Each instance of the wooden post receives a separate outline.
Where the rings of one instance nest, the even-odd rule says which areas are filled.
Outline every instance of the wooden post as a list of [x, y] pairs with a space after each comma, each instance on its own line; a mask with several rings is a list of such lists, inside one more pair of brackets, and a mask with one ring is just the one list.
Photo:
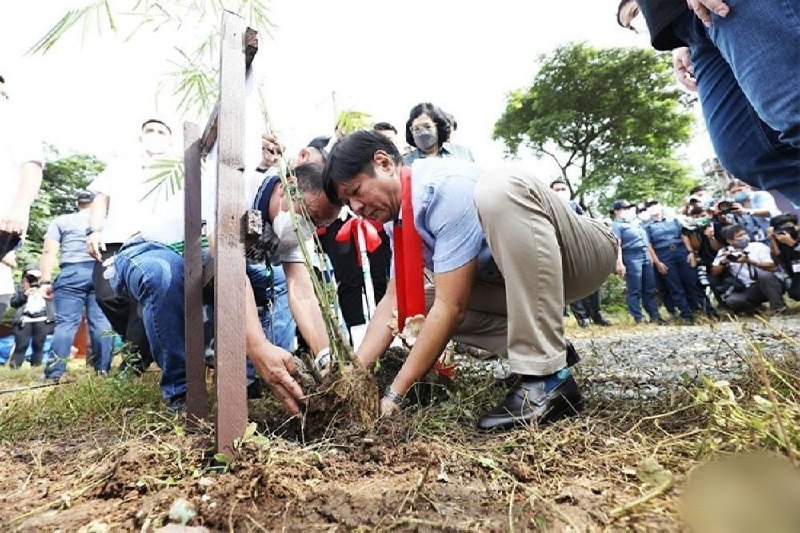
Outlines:
[[246, 293], [243, 216], [245, 212], [243, 171], [244, 167], [245, 109], [245, 24], [243, 18], [226, 11], [223, 15], [220, 78], [220, 102], [218, 124], [218, 154], [216, 214], [215, 293], [215, 358], [217, 399], [216, 428], [217, 450], [229, 454], [233, 452], [233, 440], [243, 435], [247, 420], [245, 369], [246, 352], [244, 311]]
[[184, 228], [185, 235], [184, 268], [185, 345], [186, 359], [187, 401], [187, 421], [191, 426], [208, 416], [207, 394], [205, 374], [202, 295], [203, 281], [201, 239], [202, 226], [201, 203], [201, 170], [199, 134], [197, 124], [186, 122], [184, 126]]

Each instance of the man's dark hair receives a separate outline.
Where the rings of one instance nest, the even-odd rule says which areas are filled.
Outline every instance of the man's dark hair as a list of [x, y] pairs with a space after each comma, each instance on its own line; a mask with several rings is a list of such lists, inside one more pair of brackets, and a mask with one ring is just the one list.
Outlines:
[[726, 242], [731, 239], [732, 239], [735, 234], [741, 231], [746, 231], [742, 225], [738, 224], [733, 224], [722, 229], [722, 237]]
[[790, 222], [796, 225], [798, 224], [798, 216], [793, 213], [785, 213], [775, 216], [770, 219], [770, 226], [777, 228], [778, 227]]
[[689, 210], [688, 215], [690, 216], [694, 216], [701, 215], [706, 213], [706, 211], [703, 207], [699, 206], [694, 206]]
[[374, 177], [373, 160], [374, 154], [379, 151], [384, 151], [392, 158], [397, 165], [402, 165], [402, 158], [395, 144], [379, 132], [372, 130], [365, 130], [352, 133], [346, 136], [334, 146], [327, 160], [323, 173], [324, 190], [331, 203], [338, 206], [342, 204], [337, 195], [336, 188], [338, 184], [346, 183], [362, 172]]
[[553, 189], [554, 186], [558, 184], [567, 185], [567, 184], [563, 179], [559, 178], [557, 178], [550, 183], [549, 186], [550, 189]]
[[323, 192], [323, 174], [324, 166], [319, 163], [312, 162], [303, 164], [298, 166], [294, 169], [294, 174], [296, 181], [298, 187], [302, 193], [309, 192]]
[[172, 134], [172, 130], [171, 130], [170, 126], [160, 119], [152, 118], [151, 119], [145, 120], [142, 124], [140, 129], [143, 130], [147, 124], [153, 123], [157, 123], [162, 125], [168, 130], [170, 134]]
[[423, 114], [430, 116], [436, 126], [437, 132], [437, 142], [439, 147], [449, 139], [451, 131], [451, 125], [445, 113], [439, 108], [431, 103], [427, 102], [418, 104], [411, 109], [406, 125], [406, 142], [411, 146], [416, 146], [414, 142], [413, 135], [411, 131], [412, 122], [418, 117]]
[[0, 83], [5, 83], [5, 79], [1, 74], [0, 77]]
[[395, 134], [397, 134], [398, 133], [396, 128], [391, 124], [387, 122], [377, 122], [373, 127], [374, 130], [379, 131], [391, 131]]
[[[620, 26], [624, 28], [633, 30], [630, 24], [630, 21], [622, 21], [622, 11], [624, 7], [631, 3], [635, 3], [635, 0], [621, 0], [618, 6], [617, 13], [617, 21]], [[636, 6], [637, 11], [639, 10], [638, 3]]]
[[689, 193], [690, 195], [694, 195], [699, 192], [701, 191], [705, 191], [705, 186], [701, 185], [699, 185], [690, 189]]

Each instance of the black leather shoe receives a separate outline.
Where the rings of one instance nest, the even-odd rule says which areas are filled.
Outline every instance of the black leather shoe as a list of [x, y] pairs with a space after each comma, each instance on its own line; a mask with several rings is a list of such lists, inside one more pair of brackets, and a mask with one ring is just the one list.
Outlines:
[[612, 325], [612, 323], [605, 318], [605, 317], [600, 314], [598, 314], [592, 317], [592, 321], [597, 325], [607, 327]]
[[584, 318], [577, 318], [576, 320], [579, 327], [583, 328], [587, 328], [590, 324], [588, 319]]
[[566, 359], [567, 367], [571, 367], [577, 364], [581, 359], [579, 355], [571, 342], [567, 340], [566, 343]]
[[584, 402], [578, 386], [571, 374], [567, 379], [549, 392], [545, 391], [545, 381], [539, 377], [531, 376], [520, 376], [502, 402], [478, 421], [478, 430], [503, 430], [510, 429], [518, 425], [528, 425], [535, 424], [542, 425], [554, 422], [567, 416], [574, 415], [584, 407]]

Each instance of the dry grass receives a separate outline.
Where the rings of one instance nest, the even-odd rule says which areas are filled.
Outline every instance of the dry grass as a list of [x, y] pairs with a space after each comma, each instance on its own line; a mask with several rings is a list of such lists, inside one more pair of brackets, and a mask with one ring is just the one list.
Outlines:
[[[474, 431], [475, 419], [502, 396], [506, 387], [485, 374], [465, 372], [450, 390], [447, 401], [408, 412], [402, 421], [379, 421], [370, 432], [355, 428], [331, 429], [321, 440], [305, 441], [297, 421], [284, 422], [270, 398], [251, 404], [252, 423], [233, 457], [213, 456], [209, 427], [188, 436], [179, 419], [163, 415], [154, 373], [142, 379], [98, 379], [86, 373], [70, 385], [0, 397], [0, 441], [5, 441], [4, 476], [0, 483], [7, 509], [0, 512], [0, 522], [15, 527], [48, 529], [48, 513], [76, 528], [95, 520], [120, 529], [156, 527], [169, 521], [168, 508], [179, 495], [193, 501], [199, 515], [190, 522], [217, 529], [242, 530], [319, 527], [475, 530], [545, 529], [550, 530], [682, 530], [694, 515], [689, 511], [699, 501], [706, 517], [725, 506], [705, 506], [720, 485], [689, 482], [717, 459], [756, 453], [784, 459], [764, 469], [791, 485], [797, 473], [800, 444], [800, 370], [794, 338], [784, 338], [784, 348], [766, 354], [743, 323], [741, 333], [749, 342], [744, 358], [751, 362], [749, 374], [733, 382], [709, 381], [672, 388], [653, 401], [590, 396], [585, 414], [551, 426], [487, 435]], [[764, 500], [748, 495], [778, 526], [799, 525], [789, 510], [800, 507], [790, 496]], [[730, 488], [752, 466], [735, 467], [727, 473], [725, 488]], [[44, 496], [29, 490], [44, 479], [50, 485]]]

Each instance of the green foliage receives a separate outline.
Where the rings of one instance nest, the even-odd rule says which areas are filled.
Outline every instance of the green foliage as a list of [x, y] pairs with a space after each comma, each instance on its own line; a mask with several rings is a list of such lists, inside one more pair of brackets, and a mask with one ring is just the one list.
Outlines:
[[604, 311], [612, 313], [627, 313], [626, 298], [626, 286], [624, 278], [611, 274], [601, 288], [601, 297], [602, 307]]
[[[171, 93], [179, 99], [178, 109], [188, 116], [208, 113], [216, 100], [218, 93], [217, 81], [218, 74], [220, 23], [223, 10], [233, 11], [244, 17], [249, 26], [268, 34], [271, 28], [270, 15], [266, 0], [94, 0], [81, 7], [69, 10], [41, 37], [28, 50], [29, 54], [46, 53], [67, 34], [79, 27], [84, 41], [93, 33], [123, 35], [126, 42], [141, 33], [145, 35], [160, 31], [169, 32], [176, 36], [184, 34], [187, 28], [203, 37], [196, 47], [186, 49], [177, 45], [173, 47], [174, 58], [168, 59], [173, 68], [170, 74]], [[165, 84], [159, 84], [159, 91], [164, 88]]]
[[337, 132], [344, 134], [348, 134], [359, 130], [368, 129], [372, 127], [371, 115], [368, 113], [352, 109], [348, 109], [340, 112], [337, 118], [336, 127]]
[[105, 164], [92, 155], [79, 154], [58, 158], [58, 153], [54, 148], [50, 147], [46, 165], [44, 169], [41, 190], [31, 208], [29, 226], [24, 245], [17, 253], [17, 261], [20, 269], [29, 263], [34, 263], [38, 261], [47, 227], [54, 217], [76, 211], [75, 199], [78, 192], [85, 189], [94, 177], [104, 169]]
[[642, 198], [652, 196], [672, 200], [684, 193], [691, 183], [687, 168], [676, 156], [676, 149], [689, 141], [693, 116], [687, 110], [689, 99], [674, 85], [670, 64], [666, 57], [645, 49], [612, 48], [600, 49], [583, 44], [568, 44], [541, 58], [539, 71], [530, 87], [512, 92], [508, 98], [506, 110], [495, 125], [493, 137], [504, 142], [510, 154], [515, 154], [523, 147], [531, 149], [537, 157], [548, 157], [555, 162], [563, 179], [568, 183], [572, 194], [590, 205], [604, 209], [617, 197]]

